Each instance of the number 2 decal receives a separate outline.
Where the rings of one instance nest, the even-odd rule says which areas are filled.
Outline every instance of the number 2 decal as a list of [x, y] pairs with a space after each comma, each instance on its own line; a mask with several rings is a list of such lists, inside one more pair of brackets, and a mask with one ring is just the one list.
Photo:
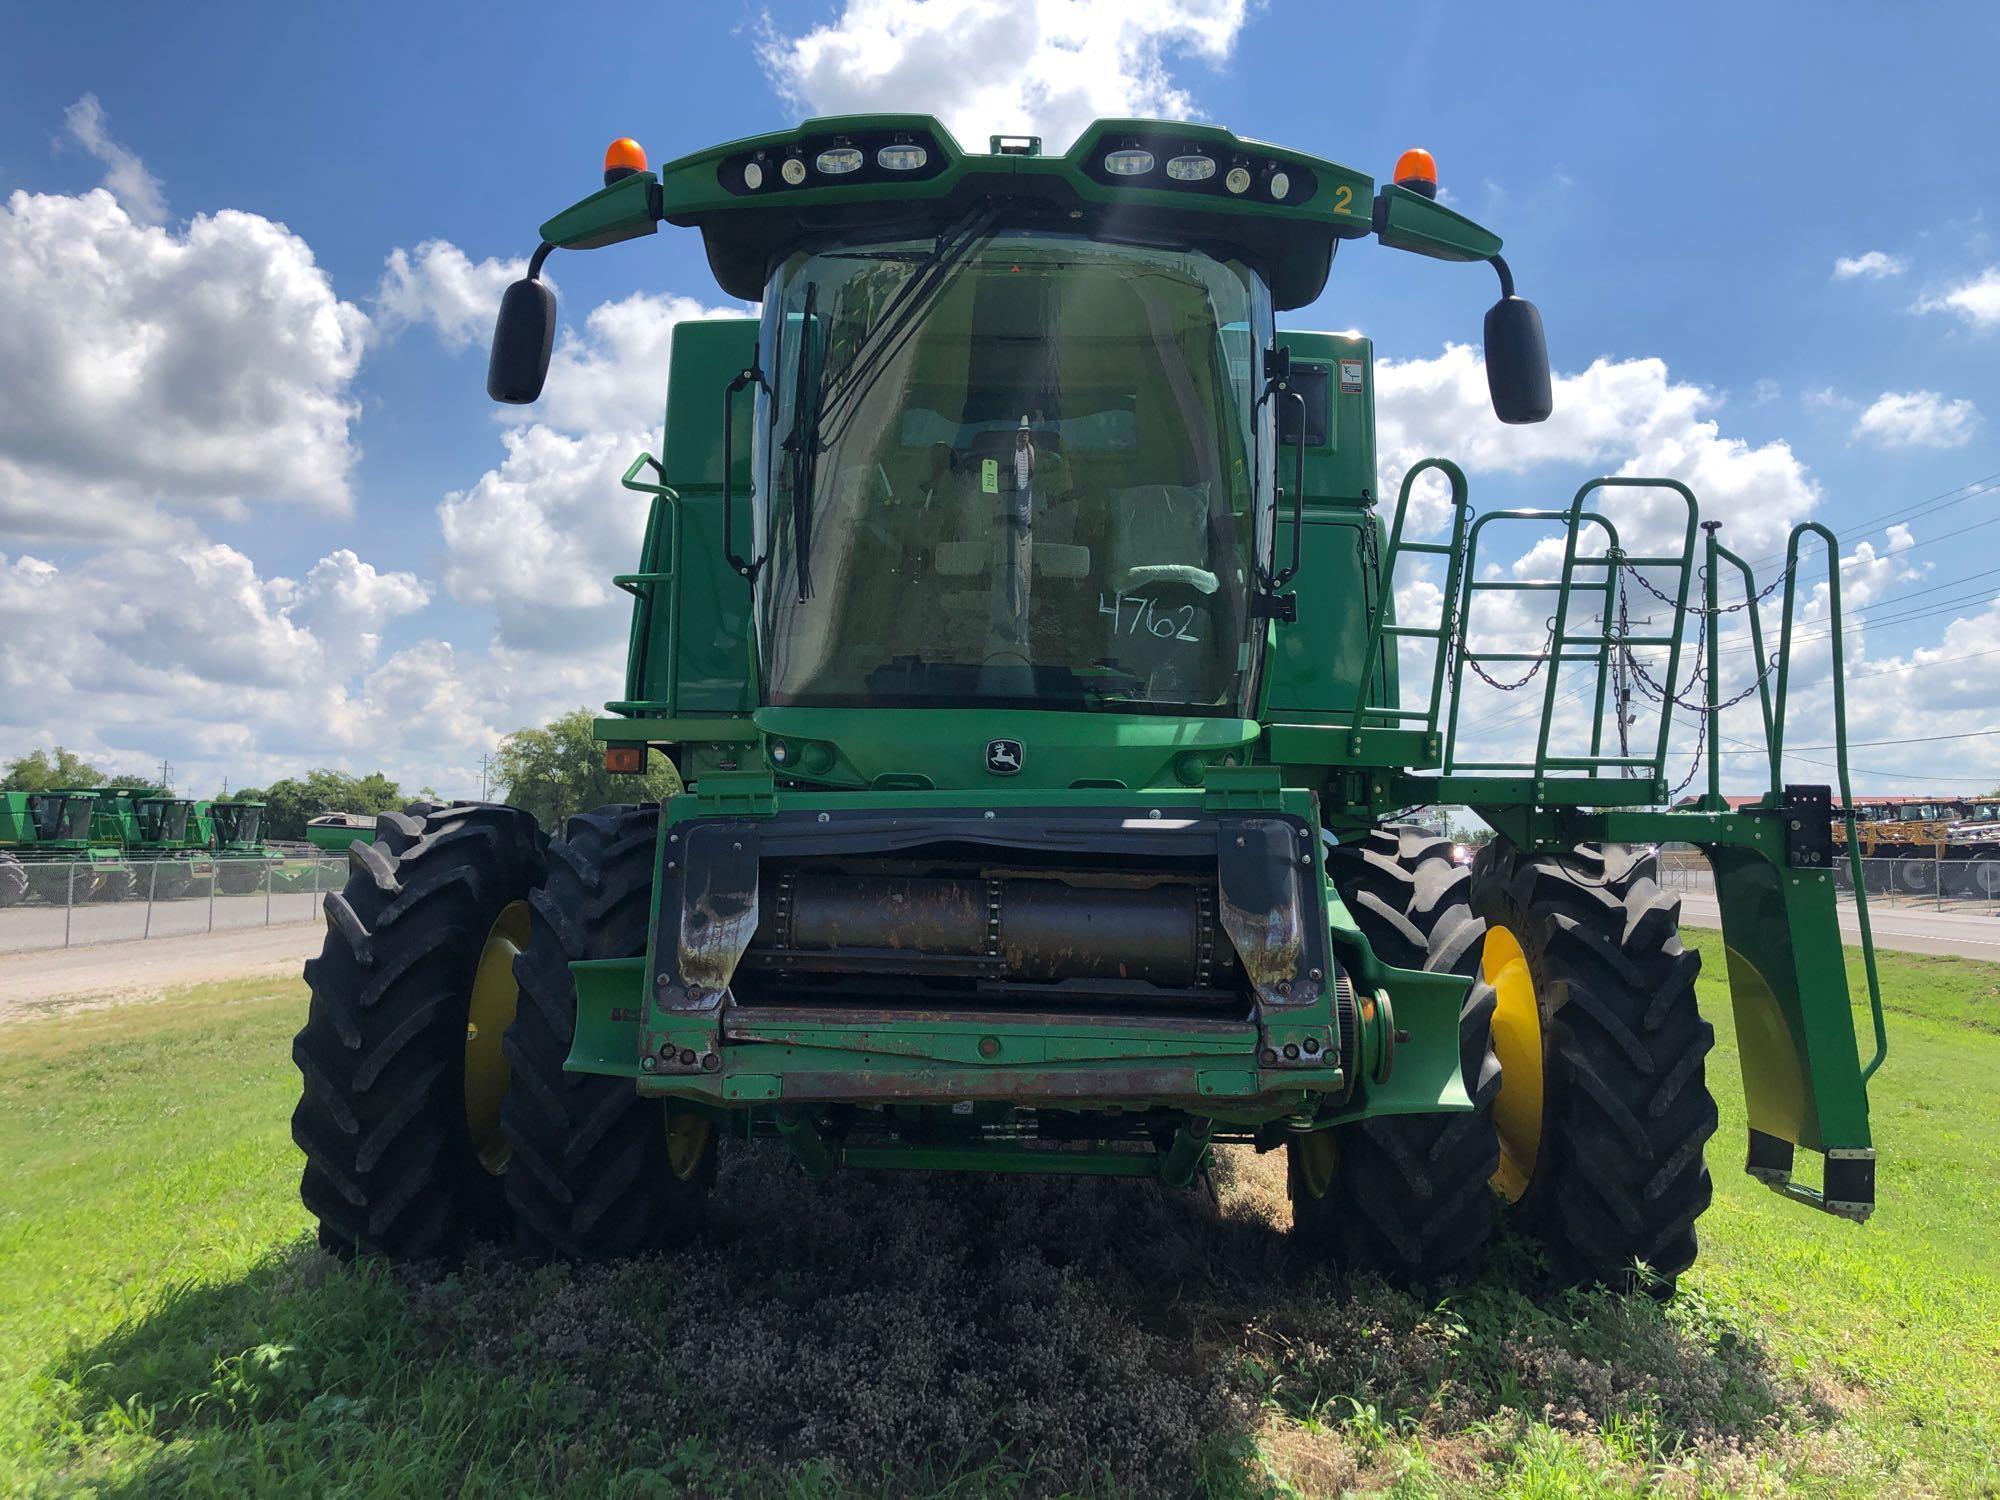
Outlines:
[[1353, 193], [1351, 186], [1342, 184], [1336, 187], [1335, 192], [1334, 208], [1336, 212], [1345, 213], [1350, 212]]

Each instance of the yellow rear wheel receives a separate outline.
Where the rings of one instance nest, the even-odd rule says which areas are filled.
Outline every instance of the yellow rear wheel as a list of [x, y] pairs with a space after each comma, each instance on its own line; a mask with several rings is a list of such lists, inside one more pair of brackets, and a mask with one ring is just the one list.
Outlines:
[[1500, 1147], [1500, 1163], [1492, 1184], [1509, 1202], [1519, 1202], [1533, 1179], [1539, 1157], [1545, 1106], [1545, 1046], [1541, 1004], [1529, 962], [1517, 936], [1509, 929], [1496, 923], [1488, 927], [1482, 951], [1482, 971], [1497, 996], [1492, 1021], [1492, 1048], [1501, 1065], [1501, 1086], [1493, 1109]]
[[490, 928], [482, 949], [471, 993], [465, 1037], [464, 1094], [467, 1125], [476, 1155], [487, 1171], [496, 1175], [504, 1171], [511, 1153], [501, 1130], [501, 1110], [512, 1073], [503, 1048], [504, 1036], [515, 1015], [519, 993], [513, 962], [528, 943], [531, 910], [525, 900], [507, 904]]

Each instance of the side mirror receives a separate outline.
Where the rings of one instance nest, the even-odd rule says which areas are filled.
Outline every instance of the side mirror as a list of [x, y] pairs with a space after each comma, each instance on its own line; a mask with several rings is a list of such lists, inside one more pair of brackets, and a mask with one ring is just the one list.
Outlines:
[[523, 279], [510, 284], [503, 293], [492, 341], [486, 391], [493, 400], [509, 404], [530, 404], [539, 398], [548, 371], [555, 328], [557, 303], [553, 292], [537, 279]]
[[1484, 324], [1484, 350], [1491, 402], [1498, 418], [1508, 424], [1538, 423], [1547, 419], [1553, 410], [1551, 379], [1542, 320], [1534, 304], [1508, 292], [1487, 312]]

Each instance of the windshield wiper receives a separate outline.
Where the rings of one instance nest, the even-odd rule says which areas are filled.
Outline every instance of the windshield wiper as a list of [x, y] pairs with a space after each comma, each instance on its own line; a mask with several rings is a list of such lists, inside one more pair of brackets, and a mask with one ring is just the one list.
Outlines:
[[[902, 343], [921, 314], [949, 282], [956, 267], [972, 249], [989, 236], [1000, 211], [997, 204], [987, 203], [977, 206], [955, 224], [941, 231], [930, 255], [918, 265], [890, 299], [882, 314], [863, 336], [836, 377], [826, 385], [821, 413], [826, 421], [836, 421], [870, 377]], [[827, 441], [838, 441], [838, 432], [827, 437]]]
[[807, 283], [803, 299], [794, 389], [794, 422], [782, 447], [792, 455], [792, 518], [799, 602], [804, 602], [813, 596], [810, 569], [812, 480], [819, 444], [818, 419], [821, 391], [819, 382], [813, 378], [813, 345], [816, 320], [817, 285]]

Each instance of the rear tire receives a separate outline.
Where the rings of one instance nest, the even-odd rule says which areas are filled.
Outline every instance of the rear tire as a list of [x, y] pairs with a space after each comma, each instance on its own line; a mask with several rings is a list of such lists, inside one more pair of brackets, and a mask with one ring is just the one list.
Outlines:
[[322, 952], [304, 968], [312, 992], [307, 1021], [292, 1049], [304, 1086], [293, 1120], [293, 1138], [306, 1156], [300, 1196], [319, 1221], [320, 1242], [340, 1253], [378, 1253], [398, 1259], [456, 1258], [472, 1240], [499, 1237], [507, 1228], [497, 1127], [482, 1139], [469, 1082], [486, 1083], [474, 1044], [475, 984], [509, 971], [508, 924], [518, 919], [525, 933], [525, 899], [544, 874], [546, 840], [529, 814], [507, 806], [465, 803], [418, 815], [386, 813], [378, 819], [378, 843], [353, 846], [346, 888], [325, 898], [327, 936]]
[[1392, 966], [1463, 975], [1473, 980], [1460, 1013], [1461, 1068], [1473, 1109], [1469, 1112], [1374, 1117], [1293, 1141], [1289, 1147], [1295, 1235], [1308, 1245], [1330, 1252], [1345, 1266], [1405, 1282], [1430, 1282], [1478, 1272], [1495, 1222], [1497, 1199], [1489, 1184], [1499, 1162], [1492, 1108], [1501, 1086], [1500, 1066], [1489, 1043], [1495, 991], [1478, 972], [1485, 924], [1471, 912], [1469, 872], [1453, 863], [1451, 843], [1410, 827], [1376, 829], [1362, 839], [1330, 848], [1326, 862], [1337, 889], [1379, 958]]
[[564, 838], [550, 844], [548, 882], [529, 899], [533, 914], [529, 943], [516, 964], [521, 1002], [505, 1043], [513, 1078], [501, 1122], [513, 1155], [507, 1186], [519, 1246], [532, 1256], [582, 1260], [617, 1259], [683, 1244], [701, 1227], [715, 1174], [715, 1143], [707, 1116], [691, 1113], [669, 1114], [664, 1099], [642, 1097], [631, 1079], [563, 1071], [575, 1031], [577, 1001], [571, 961], [635, 957], [646, 951], [661, 816], [658, 806], [613, 806], [572, 817]]
[[10, 854], [0, 853], [0, 910], [20, 904], [26, 897], [28, 890], [28, 880], [26, 871], [21, 862]]
[[1559, 1274], [1572, 1281], [1630, 1287], [1636, 1261], [1652, 1272], [1651, 1289], [1664, 1293], [1696, 1257], [1695, 1221], [1711, 1202], [1712, 1186], [1702, 1153], [1718, 1119], [1703, 1073], [1714, 1031], [1699, 1015], [1693, 991], [1701, 956], [1684, 950], [1679, 934], [1679, 899], [1659, 891], [1656, 855], [1624, 847], [1585, 845], [1564, 856], [1527, 854], [1502, 838], [1483, 851], [1474, 868], [1474, 906], [1493, 928], [1513, 936], [1532, 976], [1545, 1060], [1538, 1146], [1518, 1207], [1521, 1227], [1543, 1241]]
[[241, 895], [254, 893], [262, 888], [264, 877], [264, 863], [254, 859], [218, 860], [214, 877], [216, 892], [226, 895]]

